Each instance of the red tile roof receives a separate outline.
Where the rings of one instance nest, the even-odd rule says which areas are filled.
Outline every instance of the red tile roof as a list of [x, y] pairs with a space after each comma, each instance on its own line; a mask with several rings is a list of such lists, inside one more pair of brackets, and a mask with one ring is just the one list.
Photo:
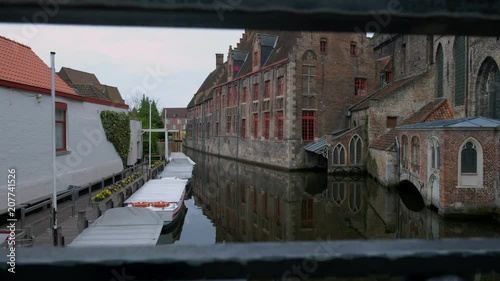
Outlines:
[[[413, 114], [402, 122], [399, 126], [406, 125], [428, 122], [439, 120], [451, 119], [455, 118], [455, 114], [449, 100], [440, 98], [433, 101], [429, 103]], [[398, 128], [391, 130], [383, 135], [372, 143], [369, 147], [381, 150], [389, 150], [394, 142], [394, 137], [398, 135]]]
[[[51, 89], [51, 69], [34, 53], [30, 47], [16, 42], [2, 36], [0, 36], [0, 85], [10, 87], [19, 88], [44, 93], [50, 93]], [[56, 75], [55, 79], [56, 87], [56, 94], [79, 98], [73, 89], [68, 86], [63, 80]]]

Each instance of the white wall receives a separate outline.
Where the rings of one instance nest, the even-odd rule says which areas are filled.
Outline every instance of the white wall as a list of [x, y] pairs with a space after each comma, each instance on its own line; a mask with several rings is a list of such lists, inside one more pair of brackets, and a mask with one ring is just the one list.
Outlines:
[[[18, 207], [21, 203], [48, 196], [52, 193], [52, 174], [51, 105], [51, 96], [43, 93], [39, 103], [36, 97], [37, 93], [23, 90], [0, 87], [0, 116], [2, 132], [0, 138], [0, 213], [5, 213], [7, 206], [7, 169], [16, 168], [16, 202]], [[68, 154], [57, 156], [57, 191], [66, 190], [70, 184], [80, 186], [123, 170], [123, 164], [112, 144], [106, 140], [99, 113], [103, 110], [111, 110], [121, 112], [128, 110], [69, 99], [56, 97], [56, 101], [67, 103], [67, 146]]]
[[137, 161], [137, 160], [142, 158], [142, 146], [143, 146], [141, 134], [142, 129], [142, 125], [141, 121], [137, 120], [130, 120], [131, 139], [130, 140], [130, 148], [128, 156], [127, 165], [134, 165]]

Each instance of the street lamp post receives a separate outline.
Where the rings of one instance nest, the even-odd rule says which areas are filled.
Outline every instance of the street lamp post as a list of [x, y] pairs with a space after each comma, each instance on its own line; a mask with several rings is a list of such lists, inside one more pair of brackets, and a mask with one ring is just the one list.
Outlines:
[[52, 175], [53, 187], [52, 210], [53, 222], [53, 242], [54, 246], [58, 246], [57, 211], [57, 203], [56, 170], [56, 139], [55, 116], [55, 109], [56, 111], [55, 102], [55, 52], [51, 52], [51, 113], [51, 119], [52, 125], [51, 123], [52, 139], [52, 161], [53, 171]]
[[150, 99], [149, 116], [149, 156], [148, 173], [150, 179], [151, 177], [151, 116], [152, 106], [152, 102]]

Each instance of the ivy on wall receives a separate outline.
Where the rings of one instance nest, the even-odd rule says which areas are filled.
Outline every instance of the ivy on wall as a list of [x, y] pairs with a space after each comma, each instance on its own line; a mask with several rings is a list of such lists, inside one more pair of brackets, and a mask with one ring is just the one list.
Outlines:
[[107, 140], [112, 143], [115, 149], [122, 160], [124, 167], [127, 165], [127, 161], [130, 145], [130, 124], [129, 115], [123, 111], [122, 113], [111, 111], [102, 111], [100, 115], [102, 123], [106, 136]]

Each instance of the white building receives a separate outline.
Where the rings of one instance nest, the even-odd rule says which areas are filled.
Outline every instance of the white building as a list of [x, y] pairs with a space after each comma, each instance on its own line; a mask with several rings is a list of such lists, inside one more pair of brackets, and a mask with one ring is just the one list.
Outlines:
[[[51, 102], [51, 70], [29, 47], [0, 36], [0, 107], [1, 133], [0, 142], [0, 199], [0, 214], [7, 212], [7, 169], [16, 169], [16, 205], [35, 202], [48, 197], [52, 194], [52, 175]], [[67, 190], [69, 185], [81, 186], [121, 171], [124, 167], [122, 161], [111, 142], [107, 141], [101, 122], [100, 112], [106, 110], [121, 112], [127, 112], [128, 106], [94, 98], [80, 96], [57, 76], [56, 79], [56, 101], [57, 191]], [[139, 130], [135, 121], [131, 121], [132, 140], [130, 148], [137, 147], [141, 136], [134, 136]], [[143, 156], [135, 149], [131, 149], [127, 164], [133, 164]]]

